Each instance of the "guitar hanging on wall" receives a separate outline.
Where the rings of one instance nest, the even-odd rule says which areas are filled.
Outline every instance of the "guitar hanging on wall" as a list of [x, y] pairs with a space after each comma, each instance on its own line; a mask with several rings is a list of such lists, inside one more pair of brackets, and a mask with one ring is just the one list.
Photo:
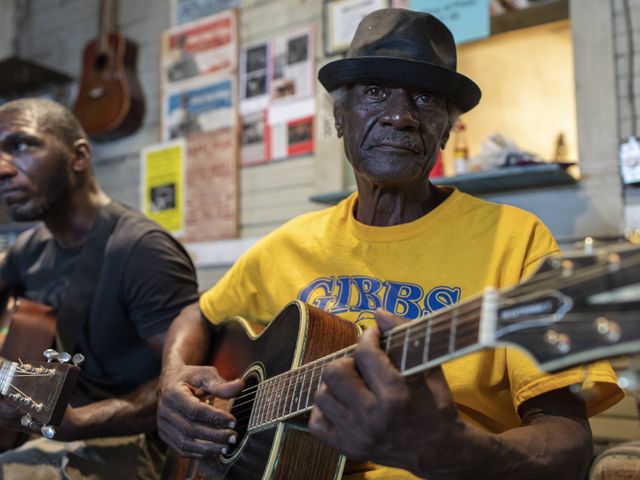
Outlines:
[[119, 34], [114, 28], [116, 15], [114, 11], [115, 5], [111, 0], [101, 0], [100, 7], [99, 36], [87, 44], [84, 50], [82, 77], [75, 105], [73, 111], [89, 136], [98, 141], [113, 140], [131, 134], [140, 128], [145, 112], [145, 105], [141, 87], [136, 74], [136, 65], [138, 48], [136, 44]]

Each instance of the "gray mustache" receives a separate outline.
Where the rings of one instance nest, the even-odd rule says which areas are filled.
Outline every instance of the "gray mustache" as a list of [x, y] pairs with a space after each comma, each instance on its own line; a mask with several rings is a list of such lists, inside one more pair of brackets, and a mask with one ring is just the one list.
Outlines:
[[368, 142], [370, 148], [381, 145], [387, 145], [396, 147], [409, 149], [418, 152], [421, 150], [420, 143], [411, 136], [405, 134], [391, 133], [390, 134], [382, 135], [372, 139]]

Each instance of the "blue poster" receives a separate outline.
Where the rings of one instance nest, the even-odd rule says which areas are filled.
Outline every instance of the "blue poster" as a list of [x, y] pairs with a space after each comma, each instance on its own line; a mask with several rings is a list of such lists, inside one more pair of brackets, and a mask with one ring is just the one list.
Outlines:
[[218, 12], [239, 6], [241, 0], [176, 0], [175, 11], [175, 24], [180, 25], [200, 19]]
[[445, 23], [452, 32], [457, 44], [463, 43], [488, 37], [490, 32], [489, 0], [411, 0], [410, 7], [411, 10], [426, 12], [430, 13]]

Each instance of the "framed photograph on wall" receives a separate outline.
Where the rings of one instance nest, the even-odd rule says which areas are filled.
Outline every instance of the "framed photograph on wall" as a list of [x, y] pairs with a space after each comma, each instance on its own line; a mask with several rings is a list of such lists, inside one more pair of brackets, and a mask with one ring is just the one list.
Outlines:
[[324, 0], [323, 9], [324, 41], [325, 56], [332, 56], [346, 52], [352, 39], [358, 24], [362, 18], [373, 11], [390, 6], [390, 0]]

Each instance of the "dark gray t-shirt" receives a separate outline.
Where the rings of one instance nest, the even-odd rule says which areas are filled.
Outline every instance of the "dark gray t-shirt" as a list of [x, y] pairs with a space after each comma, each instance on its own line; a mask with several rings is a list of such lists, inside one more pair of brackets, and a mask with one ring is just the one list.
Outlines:
[[[88, 319], [78, 337], [76, 350], [86, 357], [72, 403], [76, 405], [128, 393], [159, 374], [161, 360], [148, 346], [145, 339], [164, 332], [183, 307], [198, 299], [195, 270], [188, 256], [179, 243], [157, 225], [139, 213], [128, 209], [121, 216], [107, 244]], [[69, 283], [82, 248], [60, 249], [44, 225], [38, 225], [18, 237], [0, 268], [0, 279], [26, 298], [52, 306], [59, 310], [64, 293]]]

